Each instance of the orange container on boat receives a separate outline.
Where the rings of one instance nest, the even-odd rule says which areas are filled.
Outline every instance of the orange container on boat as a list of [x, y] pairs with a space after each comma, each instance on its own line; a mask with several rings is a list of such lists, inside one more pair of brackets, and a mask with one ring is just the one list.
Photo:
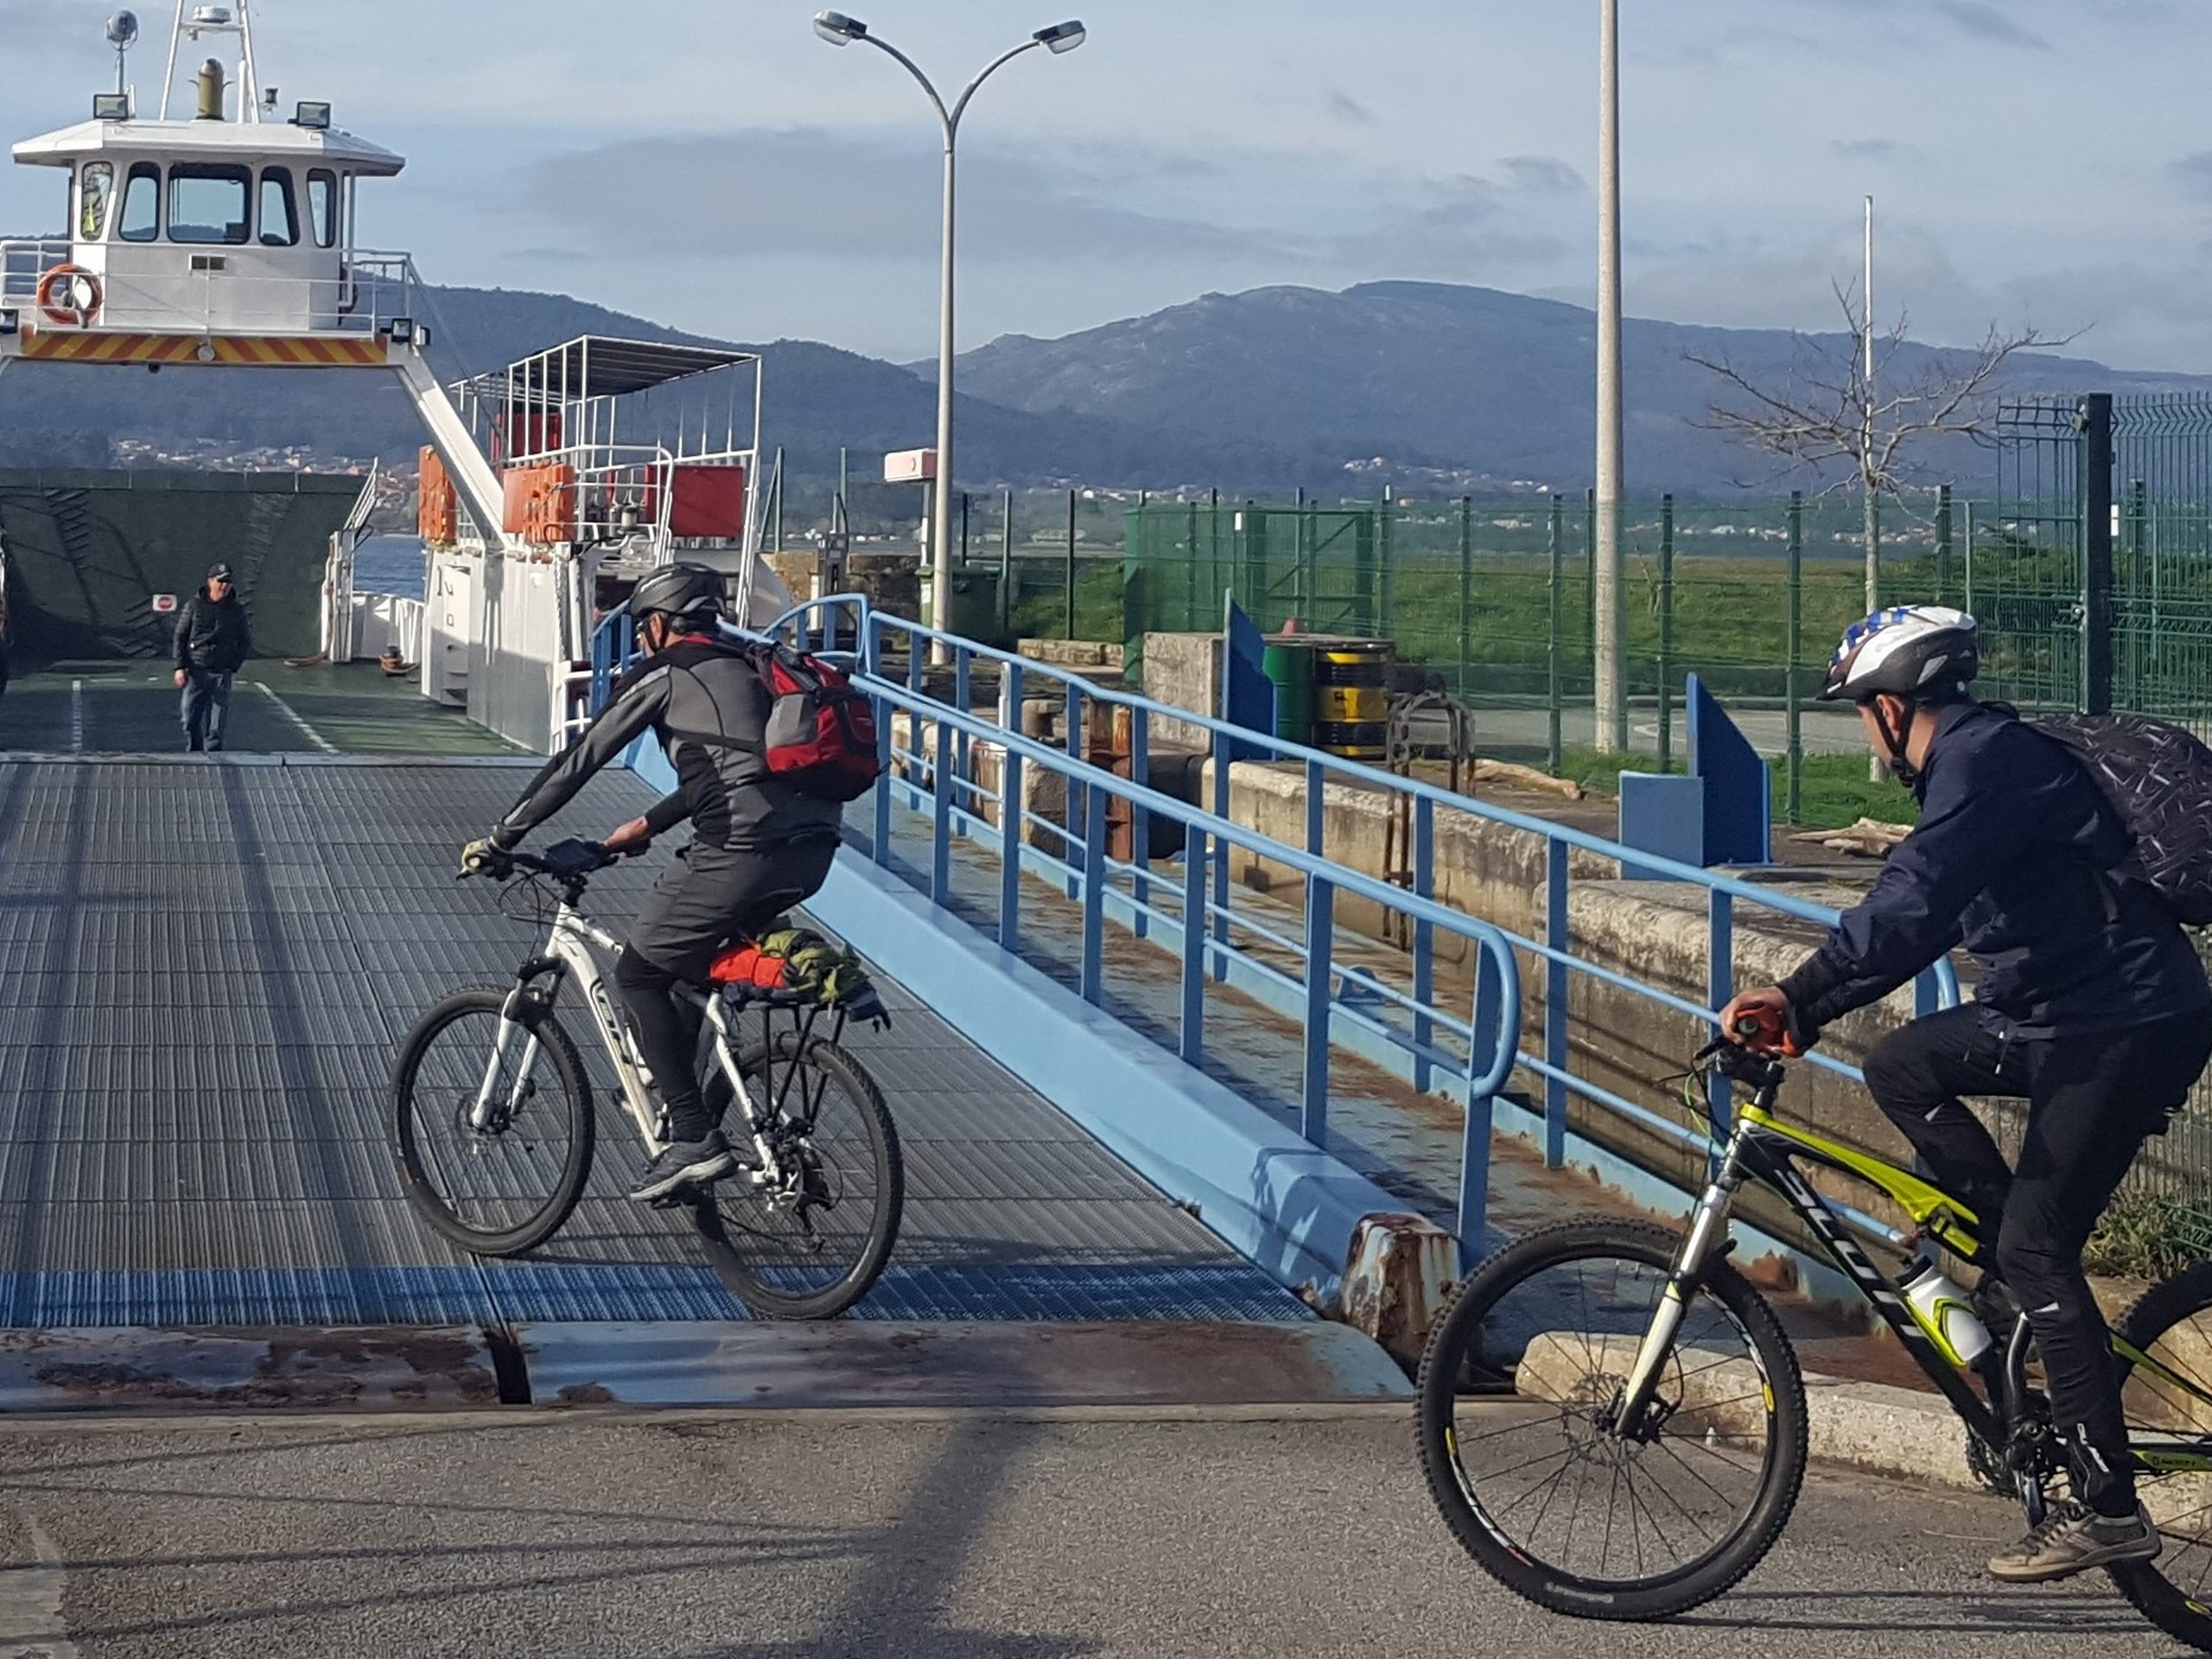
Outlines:
[[550, 546], [575, 540], [575, 469], [563, 462], [510, 467], [503, 475], [505, 531], [534, 545]]
[[438, 547], [451, 547], [458, 542], [458, 507], [456, 489], [435, 448], [424, 446], [420, 453], [418, 532], [426, 543]]

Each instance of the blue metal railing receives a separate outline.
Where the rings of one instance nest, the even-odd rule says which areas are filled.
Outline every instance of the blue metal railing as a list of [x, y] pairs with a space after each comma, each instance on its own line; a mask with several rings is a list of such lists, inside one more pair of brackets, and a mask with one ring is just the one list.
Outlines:
[[[874, 796], [873, 857], [891, 861], [894, 812], [902, 806], [927, 823], [925, 891], [940, 906], [953, 898], [952, 843], [961, 838], [999, 853], [998, 933], [1006, 949], [1020, 943], [1023, 873], [1046, 875], [1083, 906], [1077, 986], [1094, 1003], [1103, 990], [1103, 922], [1109, 918], [1180, 954], [1179, 1053], [1194, 1065], [1205, 1056], [1205, 987], [1234, 977], [1273, 987], [1301, 1022], [1303, 1131], [1319, 1144], [1327, 1132], [1328, 1054], [1338, 1033], [1355, 1029], [1401, 1052], [1419, 1089], [1447, 1078], [1467, 1110], [1457, 1209], [1460, 1240], [1478, 1248], [1487, 1203], [1488, 1154], [1495, 1099], [1516, 1066], [1541, 1081], [1543, 1153], [1554, 1167], [1567, 1158], [1569, 1097], [1578, 1096], [1664, 1140], [1701, 1150], [1706, 1135], [1574, 1075], [1569, 1066], [1568, 986], [1578, 975], [1707, 1023], [1732, 992], [1733, 936], [1738, 906], [1831, 925], [1835, 911], [1737, 879], [1626, 849], [1615, 842], [1106, 687], [1067, 671], [875, 612], [856, 595], [802, 605], [768, 631], [810, 649], [829, 632], [856, 645], [855, 679], [878, 705], [880, 754], [891, 775]], [[1569, 861], [1576, 850], [1619, 861], [1707, 893], [1707, 1006], [1573, 954], [1569, 924]], [[1541, 938], [1516, 933], [1436, 902], [1432, 868], [1439, 811], [1459, 814], [1538, 836], [1546, 850]], [[1325, 791], [1343, 784], [1400, 798], [1411, 825], [1410, 890], [1331, 862], [1321, 855]], [[1256, 755], [1302, 767], [1306, 784], [1305, 846], [1294, 846], [1230, 818], [1230, 759]], [[1338, 961], [1333, 917], [1340, 898], [1358, 898], [1403, 918], [1409, 938], [1409, 991]], [[1145, 786], [1155, 719], [1205, 732], [1212, 762], [1209, 806], [1195, 807]], [[1304, 879], [1302, 938], [1235, 907], [1230, 861], [1237, 849]], [[1470, 1019], [1436, 1001], [1439, 934], [1471, 945], [1477, 985]], [[1085, 728], [1127, 709], [1131, 778], [1085, 760]], [[1053, 688], [1066, 702], [1065, 745], [1023, 736], [1018, 729], [1025, 693]], [[1542, 1023], [1536, 1052], [1522, 1049], [1519, 951], [1543, 972]], [[1024, 772], [1033, 767], [1060, 779], [1066, 791], [1063, 824], [1025, 807]], [[1001, 676], [1001, 720], [980, 717], [967, 707], [974, 668], [991, 663]], [[1164, 875], [1147, 857], [1155, 819], [1181, 827], [1182, 871]], [[1957, 1001], [1956, 976], [1942, 963], [1921, 977], [1916, 994], [1923, 1012]], [[1133, 859], [1109, 856], [1109, 806], [1127, 808]], [[925, 690], [927, 658], [942, 653], [954, 684], [950, 702]], [[1000, 769], [995, 788], [975, 777], [978, 745]], [[1856, 1079], [1857, 1068], [1817, 1052], [1811, 1062]], [[894, 747], [894, 712], [906, 715], [907, 747]], [[884, 672], [903, 645], [904, 676]]]

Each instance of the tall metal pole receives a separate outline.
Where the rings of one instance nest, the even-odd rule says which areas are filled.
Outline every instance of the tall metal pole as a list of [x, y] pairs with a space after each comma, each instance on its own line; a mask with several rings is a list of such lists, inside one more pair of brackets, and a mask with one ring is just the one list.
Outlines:
[[1594, 572], [1595, 743], [1600, 753], [1622, 753], [1627, 747], [1627, 715], [1622, 652], [1625, 622], [1621, 575], [1621, 510], [1624, 490], [1622, 260], [1619, 160], [1618, 0], [1601, 0], [1599, 189], [1600, 200], [1598, 339], [1596, 568]]
[[[932, 494], [934, 512], [931, 533], [933, 625], [941, 633], [948, 631], [952, 575], [950, 524], [951, 493], [954, 488], [955, 264], [957, 123], [949, 117], [944, 123], [940, 321], [936, 456], [937, 481]], [[932, 645], [932, 663], [941, 666], [950, 660], [950, 645], [941, 639]]]
[[[836, 46], [861, 41], [882, 51], [901, 65], [925, 91], [939, 118], [943, 142], [940, 311], [938, 427], [935, 455], [937, 476], [932, 493], [930, 551], [937, 626], [942, 632], [950, 608], [949, 600], [951, 581], [951, 492], [957, 488], [953, 442], [956, 330], [957, 143], [962, 118], [975, 93], [1000, 67], [1025, 53], [1043, 46], [1058, 54], [1083, 43], [1084, 29], [1072, 21], [1039, 32], [1002, 54], [976, 75], [949, 108], [927, 75], [904, 53], [868, 31], [865, 25], [834, 11], [823, 11], [815, 20], [816, 33]], [[941, 639], [932, 645], [931, 660], [941, 665], [950, 660], [951, 646]]]

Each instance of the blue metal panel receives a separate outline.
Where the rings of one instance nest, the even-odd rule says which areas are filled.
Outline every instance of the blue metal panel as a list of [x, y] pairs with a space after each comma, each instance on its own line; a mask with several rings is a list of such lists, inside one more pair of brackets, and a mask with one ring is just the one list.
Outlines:
[[1701, 865], [1763, 865], [1771, 861], [1771, 788], [1770, 769], [1696, 675], [1688, 677], [1685, 712], [1691, 742], [1691, 772], [1705, 785], [1705, 844]]
[[[1707, 782], [1698, 777], [1625, 772], [1619, 775], [1618, 824], [1622, 845], [1681, 863], [1703, 862], [1707, 838], [1705, 811]], [[1662, 880], [1669, 879], [1646, 865], [1623, 861], [1623, 880]]]

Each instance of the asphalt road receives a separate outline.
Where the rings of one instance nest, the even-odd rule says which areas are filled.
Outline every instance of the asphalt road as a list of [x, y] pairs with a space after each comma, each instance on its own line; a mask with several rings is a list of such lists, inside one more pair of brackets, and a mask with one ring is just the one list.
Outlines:
[[1044, 1421], [853, 1414], [811, 1418], [587, 1415], [195, 1425], [11, 1426], [0, 1438], [0, 1656], [75, 1659], [467, 1656], [472, 1659], [651, 1656], [654, 1659], [1053, 1659], [1343, 1656], [2157, 1656], [2177, 1652], [2098, 1580], [2036, 1592], [1996, 1587], [1979, 1574], [1990, 1541], [2018, 1532], [2017, 1514], [1995, 1503], [1841, 1477], [1815, 1478], [1777, 1554], [1735, 1594], [1683, 1624], [1658, 1628], [1583, 1624], [1548, 1616], [1491, 1585], [1459, 1551], [1429, 1508], [1402, 1411], [1283, 1421]]

